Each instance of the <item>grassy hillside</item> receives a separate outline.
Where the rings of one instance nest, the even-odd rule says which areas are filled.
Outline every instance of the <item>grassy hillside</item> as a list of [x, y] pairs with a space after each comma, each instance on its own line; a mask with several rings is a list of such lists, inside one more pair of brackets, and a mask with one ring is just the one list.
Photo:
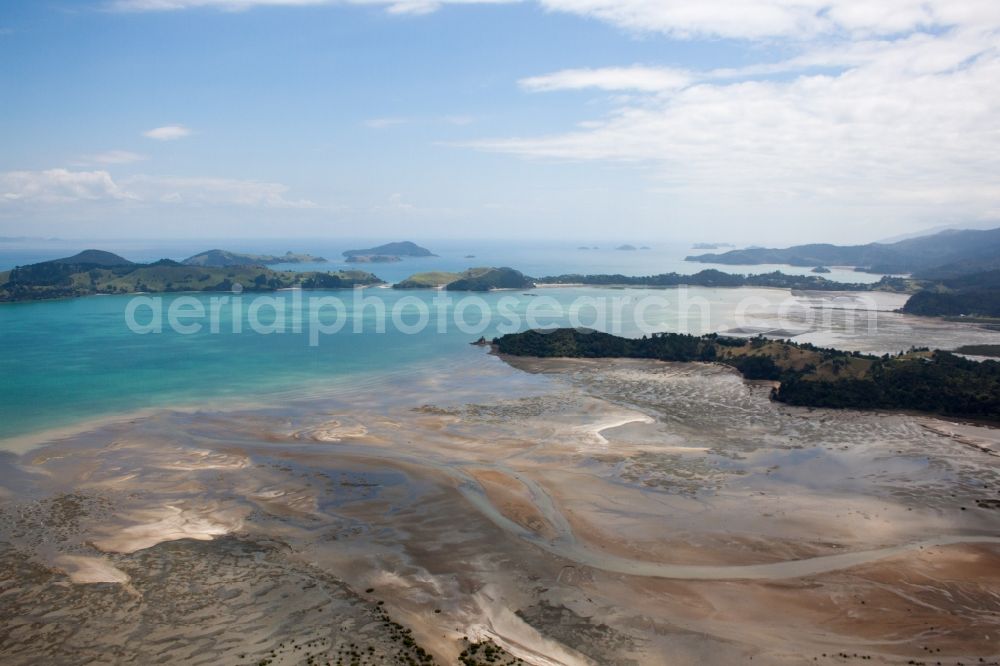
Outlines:
[[434, 271], [415, 274], [393, 286], [397, 289], [426, 289], [442, 287], [461, 278], [464, 274], [440, 271]]

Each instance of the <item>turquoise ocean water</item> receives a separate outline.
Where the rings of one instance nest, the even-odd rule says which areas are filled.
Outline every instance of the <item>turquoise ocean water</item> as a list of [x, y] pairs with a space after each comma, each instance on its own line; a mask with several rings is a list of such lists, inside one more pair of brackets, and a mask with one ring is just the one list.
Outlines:
[[[130, 296], [103, 296], [48, 302], [0, 304], [0, 440], [145, 408], [286, 400], [331, 388], [393, 381], [393, 376], [444, 372], [461, 364], [481, 362], [483, 351], [466, 344], [482, 333], [488, 337], [514, 322], [500, 317], [500, 299], [505, 299], [505, 311], [518, 317], [516, 328], [525, 328], [528, 307], [544, 314], [548, 302], [553, 315], [543, 318], [546, 325], [570, 324], [568, 305], [582, 296], [598, 299], [639, 299], [649, 290], [579, 289], [539, 289], [534, 294], [503, 292], [484, 295], [460, 317], [465, 329], [457, 325], [453, 305], [436, 304], [434, 291], [399, 292], [389, 289], [364, 289], [364, 295], [378, 298], [386, 308], [385, 316], [374, 306], [357, 306], [352, 292], [304, 292], [303, 297], [335, 297], [345, 300], [344, 328], [336, 334], [319, 336], [319, 345], [310, 346], [308, 318], [303, 316], [303, 332], [294, 332], [291, 292], [277, 292], [287, 316], [283, 333], [260, 334], [251, 330], [245, 305], [240, 314], [243, 332], [233, 333], [232, 310], [220, 308], [219, 333], [212, 333], [207, 317], [199, 334], [181, 334], [165, 326], [162, 333], [136, 334], [125, 323]], [[443, 256], [370, 267], [385, 280], [394, 281], [421, 270], [455, 270], [474, 265], [508, 265], [533, 275], [569, 272], [647, 274], [675, 270], [690, 273], [704, 266], [681, 261], [688, 248], [675, 246], [642, 251], [588, 250], [549, 244], [517, 249], [484, 243], [453, 243], [433, 248]], [[141, 262], [166, 255], [180, 258], [205, 247], [205, 242], [191, 249], [179, 245], [142, 248], [140, 243], [116, 247], [103, 243], [95, 244]], [[86, 246], [0, 249], [0, 262], [7, 266], [67, 255]], [[287, 247], [272, 245], [225, 248], [262, 252], [306, 251], [327, 256], [339, 255], [338, 247], [293, 243]], [[677, 313], [655, 307], [646, 312], [643, 320], [661, 330], [677, 330]], [[163, 296], [159, 304], [165, 314], [176, 299], [194, 299], [210, 312], [212, 294]], [[404, 327], [417, 325], [422, 308], [432, 320], [419, 334], [400, 331], [390, 320], [395, 308]], [[735, 290], [693, 290], [715, 303], [736, 300]], [[274, 323], [272, 309], [261, 308], [261, 324]], [[320, 320], [330, 324], [338, 315], [330, 310]], [[140, 309], [137, 319], [147, 322], [150, 312]], [[620, 332], [638, 334], [631, 322]], [[489, 324], [483, 328], [483, 309], [490, 314]], [[875, 279], [850, 272], [847, 278]], [[579, 320], [588, 323], [592, 315], [581, 314]], [[254, 295], [243, 296], [247, 306]]]

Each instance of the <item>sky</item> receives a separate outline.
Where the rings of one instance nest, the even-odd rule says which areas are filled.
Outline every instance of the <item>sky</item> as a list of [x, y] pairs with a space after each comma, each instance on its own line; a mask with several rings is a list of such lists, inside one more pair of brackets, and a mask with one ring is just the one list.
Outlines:
[[1000, 227], [1000, 2], [993, 0], [190, 0], [0, 0], [0, 236], [103, 238], [327, 237], [699, 240], [786, 244], [812, 241], [865, 242], [942, 226]]

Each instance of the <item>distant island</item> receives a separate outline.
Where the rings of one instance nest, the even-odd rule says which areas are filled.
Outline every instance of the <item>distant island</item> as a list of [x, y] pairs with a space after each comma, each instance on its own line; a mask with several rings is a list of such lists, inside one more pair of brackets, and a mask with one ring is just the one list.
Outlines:
[[443, 288], [450, 291], [488, 291], [496, 289], [529, 289], [535, 286], [534, 281], [519, 271], [506, 267], [482, 267], [469, 269], [461, 273], [439, 272], [418, 273], [393, 286], [397, 289], [422, 289]]
[[818, 266], [813, 268], [811, 272], [817, 274], [828, 274], [832, 272], [830, 268], [823, 266]]
[[99, 294], [158, 293], [193, 291], [230, 291], [237, 283], [246, 291], [266, 291], [297, 286], [306, 289], [333, 289], [384, 284], [378, 277], [363, 271], [309, 272], [275, 271], [259, 265], [211, 266], [193, 266], [166, 259], [149, 264], [135, 263], [112, 253], [98, 250], [86, 250], [74, 256], [18, 267], [6, 272], [0, 272], [0, 302], [67, 298]]
[[528, 289], [541, 285], [632, 287], [655, 287], [696, 286], [722, 288], [757, 287], [820, 291], [881, 291], [903, 293], [915, 291], [914, 284], [904, 278], [886, 277], [876, 283], [840, 283], [817, 276], [790, 275], [779, 272], [754, 275], [729, 274], [713, 269], [707, 269], [692, 275], [669, 273], [646, 276], [629, 276], [618, 274], [567, 274], [534, 278], [510, 268], [480, 267], [458, 273], [438, 271], [415, 274], [393, 286], [397, 289], [419, 289], [446, 288], [450, 290], [482, 291], [501, 288]]
[[652, 287], [695, 286], [724, 288], [747, 287], [759, 287], [825, 291], [872, 291], [907, 292], [915, 289], [911, 282], [903, 278], [885, 277], [876, 283], [846, 283], [836, 282], [814, 275], [810, 276], [790, 275], [776, 271], [771, 273], [752, 275], [732, 274], [713, 269], [707, 269], [691, 275], [685, 275], [674, 272], [647, 276], [629, 276], [618, 274], [597, 274], [593, 275], [571, 274], [535, 278], [537, 284], [554, 285], [631, 286]]
[[[398, 289], [446, 289], [450, 291], [488, 291], [498, 289], [530, 289], [542, 285], [669, 288], [679, 286], [719, 288], [757, 287], [809, 291], [880, 291], [913, 294], [901, 310], [906, 314], [960, 318], [990, 326], [1000, 326], [1000, 269], [954, 278], [932, 280], [886, 276], [874, 283], [840, 283], [818, 275], [790, 275], [779, 272], [744, 275], [707, 269], [691, 275], [669, 273], [641, 276], [614, 274], [567, 274], [534, 278], [510, 267], [479, 267], [460, 272], [440, 271], [417, 273], [393, 286]], [[77, 255], [20, 267], [0, 273], [0, 302], [61, 298], [98, 294], [193, 291], [228, 291], [236, 283], [253, 292], [297, 286], [307, 289], [336, 288], [385, 284], [378, 277], [366, 271], [307, 272], [275, 271], [259, 264], [214, 265], [193, 265], [164, 259], [151, 264], [137, 264], [111, 252], [87, 249]], [[191, 258], [209, 263], [267, 255], [239, 255], [222, 251], [210, 251]], [[292, 255], [303, 260], [310, 255]]]
[[306, 254], [296, 254], [289, 251], [284, 255], [263, 255], [239, 253], [217, 249], [213, 249], [197, 254], [182, 261], [182, 264], [192, 266], [215, 267], [265, 265], [271, 265], [285, 263], [291, 264], [302, 263], [326, 263], [327, 259]]
[[984, 271], [1000, 269], [1000, 228], [991, 230], [948, 230], [929, 236], [924, 236], [887, 244], [880, 243], [852, 246], [840, 246], [829, 244], [813, 244], [796, 246], [785, 249], [750, 248], [717, 254], [688, 255], [686, 261], [732, 265], [782, 264], [798, 266], [853, 266], [866, 272], [886, 274], [893, 273], [911, 273], [918, 279], [944, 279]]
[[346, 258], [346, 263], [393, 263], [402, 261], [402, 257], [395, 255], [372, 254], [370, 255], [351, 255]]
[[409, 241], [386, 243], [377, 247], [344, 251], [343, 255], [348, 263], [384, 263], [400, 261], [405, 257], [434, 257], [438, 256], [429, 250]]
[[636, 251], [638, 248], [632, 245], [628, 244], [624, 244], [615, 248], [616, 250], [625, 251]]
[[898, 355], [872, 356], [780, 340], [729, 338], [713, 334], [701, 337], [666, 332], [636, 340], [599, 332], [570, 329], [552, 331], [530, 331], [502, 336], [493, 341], [498, 353], [516, 356], [606, 358], [638, 358], [680, 362], [713, 362], [728, 365], [740, 371], [746, 379], [781, 382], [772, 391], [772, 399], [793, 405], [831, 408], [912, 410], [957, 417], [1000, 421], [1000, 361], [975, 362], [945, 351], [914, 350]]
[[692, 249], [705, 250], [714, 250], [718, 249], [731, 248], [736, 247], [730, 243], [706, 243], [696, 243], [692, 245]]

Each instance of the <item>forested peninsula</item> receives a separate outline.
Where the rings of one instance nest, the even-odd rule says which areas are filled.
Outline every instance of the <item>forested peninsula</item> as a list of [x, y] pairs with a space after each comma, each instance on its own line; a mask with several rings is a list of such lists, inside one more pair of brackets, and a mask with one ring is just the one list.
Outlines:
[[779, 383], [771, 391], [771, 399], [792, 405], [833, 408], [905, 410], [995, 422], [1000, 422], [1000, 361], [975, 362], [948, 352], [916, 349], [896, 355], [877, 356], [824, 348], [782, 340], [731, 338], [712, 334], [701, 337], [674, 333], [662, 333], [635, 339], [581, 329], [557, 329], [549, 331], [534, 330], [495, 338], [493, 344], [498, 353], [512, 356], [590, 358], [633, 358], [665, 361], [719, 363], [734, 367], [748, 380], [771, 380]]

